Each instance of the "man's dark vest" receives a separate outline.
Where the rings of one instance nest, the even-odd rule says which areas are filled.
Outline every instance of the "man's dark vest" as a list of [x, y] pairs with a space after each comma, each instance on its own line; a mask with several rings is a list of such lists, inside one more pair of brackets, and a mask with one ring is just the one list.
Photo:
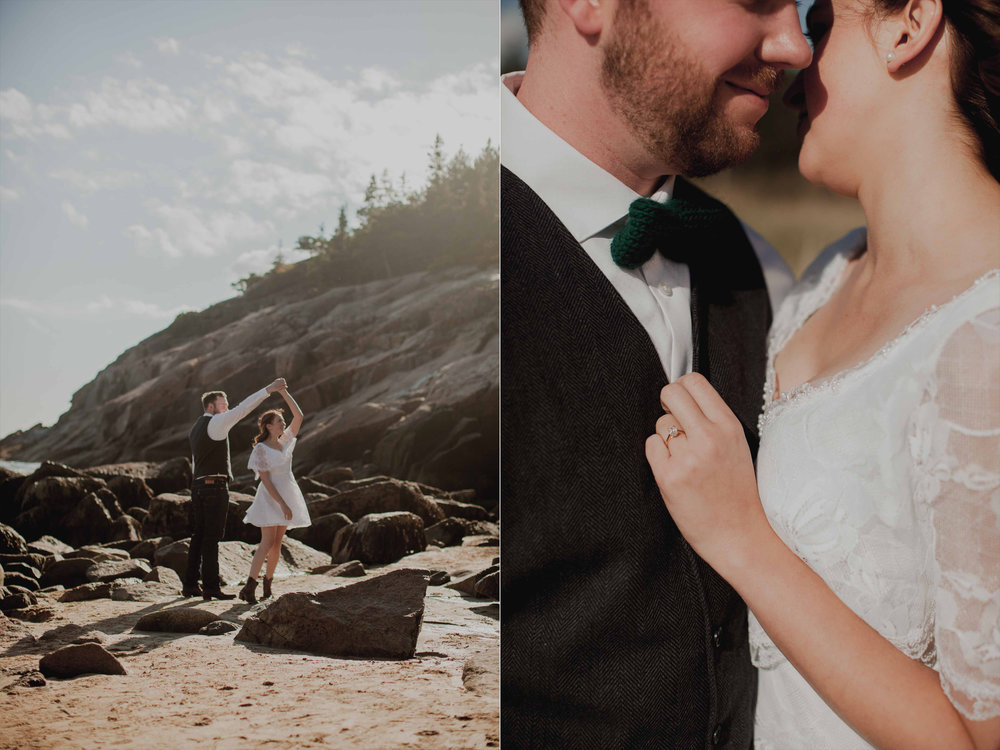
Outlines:
[[[501, 735], [504, 748], [747, 748], [751, 744], [757, 676], [749, 660], [745, 605], [727, 583], [694, 554], [668, 515], [644, 456], [644, 443], [662, 412], [658, 397], [666, 377], [649, 336], [615, 289], [541, 199], [510, 171], [502, 168], [501, 289], [501, 507], [504, 543], [501, 570]], [[705, 247], [711, 261], [691, 266], [694, 369], [706, 375], [742, 421], [755, 454], [756, 422], [762, 399], [766, 337], [771, 311], [760, 265], [746, 237], [728, 247]], [[693, 199], [707, 196], [680, 179], [674, 194]]]
[[207, 430], [211, 417], [207, 415], [201, 415], [190, 430], [189, 436], [194, 462], [194, 469], [193, 473], [195, 477], [207, 475], [219, 474], [226, 475], [232, 480], [230, 461], [229, 441], [227, 436], [224, 440], [218, 441], [209, 437]]

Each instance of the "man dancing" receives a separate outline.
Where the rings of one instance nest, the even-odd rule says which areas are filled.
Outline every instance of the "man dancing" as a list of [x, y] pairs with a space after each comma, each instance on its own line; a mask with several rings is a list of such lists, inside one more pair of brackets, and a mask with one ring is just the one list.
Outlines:
[[190, 507], [191, 533], [188, 562], [183, 589], [184, 596], [202, 596], [204, 600], [219, 599], [234, 599], [236, 595], [224, 593], [220, 588], [218, 561], [218, 545], [224, 534], [229, 498], [228, 484], [233, 478], [231, 467], [228, 435], [233, 426], [249, 414], [271, 394], [287, 387], [284, 378], [278, 378], [266, 387], [246, 398], [233, 409], [229, 409], [226, 393], [219, 391], [207, 392], [200, 397], [205, 412], [194, 424], [189, 433], [193, 464], [193, 476]]

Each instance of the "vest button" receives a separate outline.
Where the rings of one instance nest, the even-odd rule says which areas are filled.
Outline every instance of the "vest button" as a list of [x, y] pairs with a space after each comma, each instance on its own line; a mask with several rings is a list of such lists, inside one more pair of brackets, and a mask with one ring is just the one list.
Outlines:
[[714, 729], [711, 736], [711, 744], [714, 746], [718, 746], [723, 744], [727, 738], [727, 734], [725, 726], [722, 724], [718, 724]]
[[723, 637], [723, 631], [721, 626], [716, 628], [712, 634], [712, 642], [715, 649], [721, 649]]

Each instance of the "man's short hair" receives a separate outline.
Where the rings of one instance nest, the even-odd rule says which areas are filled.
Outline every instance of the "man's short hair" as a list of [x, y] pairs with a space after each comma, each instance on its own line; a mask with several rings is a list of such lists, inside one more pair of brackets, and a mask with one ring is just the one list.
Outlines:
[[540, 29], [545, 11], [545, 6], [546, 0], [519, 0], [520, 6], [526, 27], [529, 44], [536, 39]]
[[201, 399], [203, 409], [207, 410], [210, 404], [212, 404], [220, 397], [226, 398], [226, 393], [223, 391], [210, 391], [202, 394]]

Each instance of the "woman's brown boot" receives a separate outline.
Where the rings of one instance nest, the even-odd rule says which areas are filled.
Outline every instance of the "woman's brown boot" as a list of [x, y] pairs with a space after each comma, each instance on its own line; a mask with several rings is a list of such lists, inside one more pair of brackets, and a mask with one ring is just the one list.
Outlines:
[[[248, 577], [247, 583], [244, 586], [239, 593], [239, 598], [244, 601], [251, 604], [257, 604], [257, 599], [255, 593], [258, 581], [252, 577]], [[265, 579], [265, 590], [267, 590], [267, 579]]]
[[271, 584], [273, 579], [265, 577], [263, 580], [263, 589], [262, 598], [267, 599], [272, 596], [271, 589]]

